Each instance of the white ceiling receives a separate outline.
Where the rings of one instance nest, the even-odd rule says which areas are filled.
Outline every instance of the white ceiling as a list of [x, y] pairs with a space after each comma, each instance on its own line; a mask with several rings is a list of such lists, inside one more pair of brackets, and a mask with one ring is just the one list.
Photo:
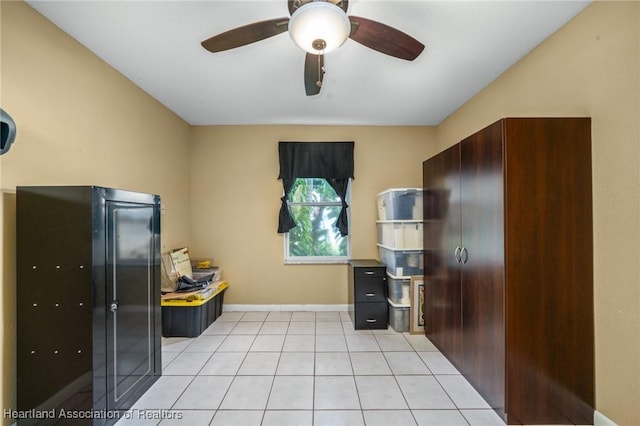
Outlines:
[[325, 55], [326, 74], [321, 94], [310, 97], [305, 96], [303, 80], [304, 52], [295, 45], [287, 33], [225, 52], [211, 53], [200, 46], [201, 41], [235, 27], [262, 20], [289, 16], [286, 0], [236, 1], [193, 1], [181, 0], [159, 1], [26, 1], [30, 5], [191, 125], [247, 124], [374, 125], [436, 125], [581, 11], [590, 1], [446, 1], [350, 0], [348, 14], [376, 20], [405, 32], [427, 45], [425, 50], [415, 61], [410, 62], [383, 55], [349, 39], [340, 49]]

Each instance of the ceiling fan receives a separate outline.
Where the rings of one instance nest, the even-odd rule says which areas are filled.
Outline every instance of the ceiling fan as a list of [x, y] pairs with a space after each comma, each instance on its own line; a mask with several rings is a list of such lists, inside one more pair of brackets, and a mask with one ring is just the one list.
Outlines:
[[306, 52], [304, 75], [305, 90], [308, 97], [320, 93], [325, 72], [323, 55], [339, 47], [349, 38], [363, 45], [386, 55], [410, 61], [418, 57], [425, 47], [422, 43], [403, 32], [379, 22], [356, 16], [347, 16], [348, 0], [288, 0], [288, 7], [291, 17], [286, 17], [260, 21], [232, 29], [207, 39], [200, 44], [207, 50], [215, 53], [250, 44], [288, 31], [296, 44]]

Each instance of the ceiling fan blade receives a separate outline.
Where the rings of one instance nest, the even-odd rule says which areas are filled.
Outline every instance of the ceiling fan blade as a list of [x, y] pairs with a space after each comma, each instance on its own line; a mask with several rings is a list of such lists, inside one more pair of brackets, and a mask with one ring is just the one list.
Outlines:
[[425, 46], [420, 42], [403, 32], [394, 28], [375, 21], [360, 17], [350, 16], [349, 18], [352, 25], [351, 33], [349, 37], [359, 43], [376, 51], [395, 57], [411, 61], [418, 57], [423, 50]]
[[232, 29], [212, 37], [202, 42], [202, 46], [207, 50], [214, 53], [242, 46], [268, 38], [279, 34], [288, 30], [289, 17], [282, 18], [267, 20], [253, 23]]
[[324, 55], [315, 55], [310, 53], [306, 53], [304, 74], [305, 90], [307, 96], [317, 95], [320, 92], [322, 85], [324, 73]]

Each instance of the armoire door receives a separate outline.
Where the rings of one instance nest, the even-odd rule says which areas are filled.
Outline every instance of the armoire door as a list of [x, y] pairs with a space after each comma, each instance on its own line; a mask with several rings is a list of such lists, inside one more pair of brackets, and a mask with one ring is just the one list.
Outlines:
[[462, 318], [463, 374], [482, 394], [490, 405], [499, 413], [504, 414], [505, 388], [505, 330], [504, 305], [504, 229], [502, 120], [464, 140], [460, 145], [462, 244], [461, 254]]
[[590, 424], [593, 420], [594, 392], [593, 241], [591, 119], [576, 118], [510, 118], [505, 120], [505, 131], [507, 171], [505, 204], [506, 208], [506, 267], [508, 282], [505, 291], [508, 323], [506, 340], [508, 345], [507, 371], [509, 420], [526, 424]]
[[106, 323], [106, 352], [107, 408], [111, 410], [116, 409], [127, 409], [126, 402], [145, 382], [155, 374], [156, 367], [154, 354], [156, 343], [154, 335], [155, 321], [154, 313], [155, 283], [154, 271], [156, 244], [154, 232], [156, 217], [153, 204], [142, 204], [124, 201], [114, 201], [106, 200]]
[[[428, 338], [458, 367], [462, 357], [461, 320], [460, 265], [457, 260], [460, 244], [460, 180], [459, 176], [460, 160], [459, 146], [457, 144], [423, 163], [423, 188], [432, 194], [430, 200], [438, 204], [435, 208], [427, 206], [426, 210], [432, 208], [441, 222], [440, 227], [425, 227], [425, 247], [435, 247], [434, 251], [426, 252], [433, 259], [425, 259], [425, 265], [429, 264], [433, 266], [429, 275], [425, 277], [425, 331]], [[443, 231], [431, 233], [434, 228]]]

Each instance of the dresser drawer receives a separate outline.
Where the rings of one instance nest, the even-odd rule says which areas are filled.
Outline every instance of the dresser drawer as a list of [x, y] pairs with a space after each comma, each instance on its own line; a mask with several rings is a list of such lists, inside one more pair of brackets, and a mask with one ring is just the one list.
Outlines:
[[373, 277], [380, 278], [386, 278], [386, 267], [379, 267], [354, 267], [353, 271], [356, 281], [363, 278]]
[[363, 277], [358, 280], [356, 280], [354, 288], [354, 298], [355, 302], [386, 302], [387, 295], [386, 276], [382, 279], [379, 277]]
[[388, 319], [387, 302], [363, 303], [355, 303], [355, 316], [354, 321], [355, 329], [386, 329]]

